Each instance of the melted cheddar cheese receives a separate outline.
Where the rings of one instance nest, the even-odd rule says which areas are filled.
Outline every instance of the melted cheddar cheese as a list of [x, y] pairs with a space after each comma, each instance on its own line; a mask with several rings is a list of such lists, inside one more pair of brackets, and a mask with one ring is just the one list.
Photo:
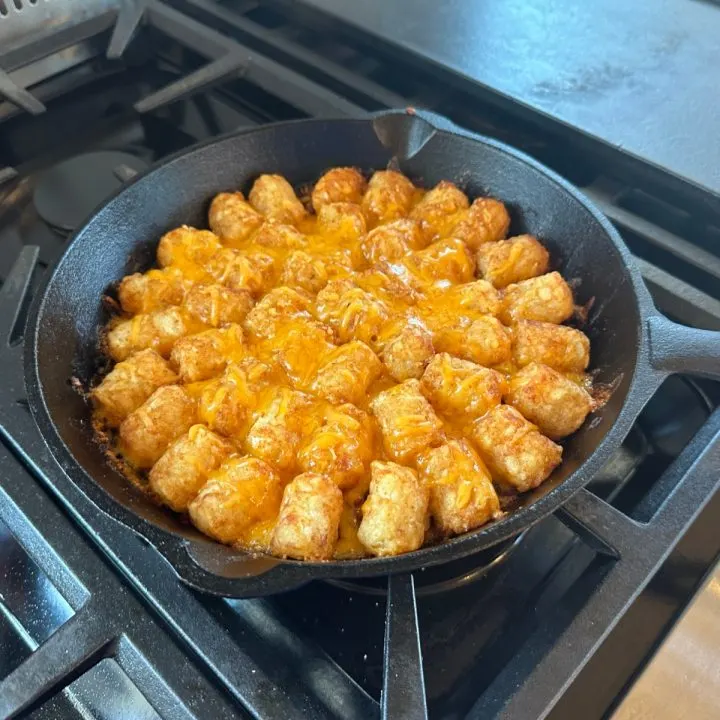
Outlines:
[[[470, 442], [473, 422], [501, 401], [507, 381], [519, 371], [511, 350], [512, 330], [497, 319], [503, 311], [503, 292], [477, 275], [475, 253], [459, 235], [495, 242], [505, 239], [506, 222], [475, 228], [481, 216], [459, 189], [445, 181], [428, 193], [394, 171], [375, 173], [368, 186], [354, 169], [338, 169], [325, 175], [314, 195], [317, 214], [302, 205], [280, 176], [263, 175], [246, 202], [241, 192], [223, 193], [214, 198], [210, 213], [211, 231], [182, 227], [164, 235], [158, 247], [158, 268], [132, 278], [129, 306], [148, 311], [114, 317], [107, 326], [107, 353], [118, 362], [150, 348], [168, 363], [162, 384], [175, 377], [196, 408], [196, 420], [234, 449], [212, 472], [198, 461], [188, 471], [195, 479], [203, 466], [207, 485], [190, 504], [190, 519], [213, 537], [253, 551], [269, 551], [280, 508], [281, 490], [302, 473], [320, 473], [342, 491], [344, 502], [333, 552], [335, 558], [363, 557], [369, 553], [357, 536], [370, 485], [370, 462], [394, 460], [418, 473], [417, 456], [449, 442]], [[128, 478], [138, 476], [132, 462], [143, 439], [122, 430], [110, 429], [116, 454], [129, 463]], [[236, 457], [253, 456], [268, 477], [251, 482], [238, 475]], [[443, 483], [457, 483], [453, 502], [465, 509], [473, 486], [447, 472]], [[385, 348], [413, 376], [399, 385], [383, 362]], [[190, 289], [203, 287], [195, 296], [208, 304], [190, 313], [182, 298]], [[366, 238], [392, 222], [388, 244], [366, 245]], [[577, 369], [562, 376], [591, 391], [589, 375]], [[107, 393], [96, 407], [96, 428], [108, 424]], [[232, 298], [234, 325], [222, 324], [224, 298]], [[153, 390], [152, 380], [145, 379], [142, 392], [134, 391], [133, 407]], [[415, 339], [406, 328], [416, 328], [432, 340], [432, 349]], [[519, 260], [520, 243], [504, 260], [503, 272]], [[456, 527], [454, 517], [437, 519], [442, 527]], [[492, 470], [501, 462], [478, 452]], [[199, 431], [178, 426], [176, 436]], [[493, 358], [492, 370], [485, 369], [482, 358]], [[536, 413], [549, 412], [540, 402]], [[332, 172], [343, 182], [333, 185]], [[285, 508], [282, 516], [296, 517]]]

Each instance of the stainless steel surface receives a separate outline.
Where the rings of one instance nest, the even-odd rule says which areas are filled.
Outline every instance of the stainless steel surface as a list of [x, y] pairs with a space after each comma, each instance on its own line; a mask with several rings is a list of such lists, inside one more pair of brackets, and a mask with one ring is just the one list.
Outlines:
[[[23, 45], [28, 44], [72, 27], [90, 18], [101, 15], [108, 10], [119, 7], [122, 0], [0, 0], [0, 49], [5, 53]], [[5, 13], [1, 12], [4, 7]]]
[[47, 78], [64, 72], [94, 57], [97, 53], [97, 49], [89, 42], [82, 42], [24, 66], [7, 74], [15, 84], [24, 87], [29, 87]]
[[613, 715], [611, 720], [710, 720], [720, 717], [720, 664], [717, 659], [720, 648], [720, 561], [713, 572], [654, 656], [652, 660]]
[[[8, 71], [14, 69], [12, 60], [5, 68], [0, 67], [0, 99], [4, 97], [16, 106], [35, 116], [46, 111], [45, 105], [26, 89], [34, 83], [68, 68], [68, 58], [67, 51], [77, 42], [85, 37], [85, 30], [80, 31], [80, 37], [76, 37], [77, 31], [105, 15], [114, 13], [123, 0], [0, 0], [0, 57], [8, 58], [29, 48], [36, 48], [28, 57], [35, 68], [32, 77], [21, 79], [10, 75]], [[53, 52], [60, 56], [56, 62]], [[136, 0], [125, 0], [130, 4]]]
[[17, 84], [4, 72], [0, 69], [0, 97], [6, 97], [10, 102], [34, 115], [40, 114], [45, 111], [45, 107], [43, 103], [38, 100], [29, 92]]

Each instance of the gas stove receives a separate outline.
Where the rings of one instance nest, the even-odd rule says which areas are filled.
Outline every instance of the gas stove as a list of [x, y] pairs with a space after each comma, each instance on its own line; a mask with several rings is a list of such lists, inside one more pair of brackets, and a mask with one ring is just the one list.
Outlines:
[[[5, 375], [0, 401], [0, 717], [75, 718], [398, 718], [451, 718], [606, 717], [618, 708], [649, 659], [689, 602], [719, 553], [720, 385], [676, 375], [661, 385], [613, 461], [557, 514], [492, 552], [414, 574], [415, 598], [391, 594], [391, 602], [404, 603], [404, 622], [386, 627], [388, 579], [314, 583], [279, 596], [248, 601], [206, 597], [183, 586], [152, 548], [96, 509], [53, 460], [29, 416], [22, 378], [22, 326], [28, 303], [72, 232], [104, 198], [137, 172], [173, 152], [240, 127], [307, 116], [357, 116], [387, 107], [421, 106], [523, 149], [582, 187], [615, 223], [632, 249], [660, 310], [681, 323], [720, 330], [720, 257], [716, 251], [720, 217], [702, 191], [679, 193], [671, 173], [629, 174], [622, 149], [610, 153], [536, 119], [528, 107], [488, 103], [459, 84], [445, 83], [422, 58], [377, 44], [356, 29], [347, 33], [324, 17], [272, 2], [100, 2], [94, 12], [43, 37], [0, 47], [0, 93], [14, 102], [0, 102], [0, 356]], [[0, 2], [0, 25], [24, 4]]]

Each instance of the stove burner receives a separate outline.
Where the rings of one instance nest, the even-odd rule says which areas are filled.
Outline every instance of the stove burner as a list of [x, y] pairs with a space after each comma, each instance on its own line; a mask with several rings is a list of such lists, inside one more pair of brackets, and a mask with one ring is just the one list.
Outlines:
[[49, 225], [63, 232], [69, 232], [79, 227], [82, 223], [99, 204], [117, 190], [129, 178], [145, 169], [147, 165], [143, 160], [131, 154], [115, 151], [99, 151], [76, 156], [51, 168], [41, 176], [34, 191], [33, 200], [37, 212]]
[[[448, 563], [423, 569], [414, 573], [416, 595], [420, 597], [433, 595], [467, 586], [485, 577], [493, 570], [500, 566], [519, 545], [525, 536], [524, 532], [519, 535], [480, 552]], [[387, 592], [387, 577], [361, 578], [344, 580], [330, 579], [324, 581], [336, 587], [353, 592], [376, 596], [385, 596]]]

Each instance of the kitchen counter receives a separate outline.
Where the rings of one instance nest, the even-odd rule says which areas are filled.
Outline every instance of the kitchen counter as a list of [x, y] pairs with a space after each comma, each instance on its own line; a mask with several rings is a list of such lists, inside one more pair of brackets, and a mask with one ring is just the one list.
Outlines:
[[502, 94], [655, 166], [663, 166], [684, 181], [708, 190], [720, 199], [720, 128], [718, 64], [720, 43], [720, 6], [701, 0], [658, 0], [652, 3], [634, 3], [623, 0], [602, 0], [592, 3], [574, 0], [416, 0], [411, 3], [395, 0], [295, 0], [299, 3], [317, 9], [453, 72], [492, 92]]
[[718, 717], [720, 706], [720, 664], [717, 659], [720, 646], [720, 563], [718, 563], [701, 590], [688, 607], [613, 715], [611, 720], [710, 720]]

